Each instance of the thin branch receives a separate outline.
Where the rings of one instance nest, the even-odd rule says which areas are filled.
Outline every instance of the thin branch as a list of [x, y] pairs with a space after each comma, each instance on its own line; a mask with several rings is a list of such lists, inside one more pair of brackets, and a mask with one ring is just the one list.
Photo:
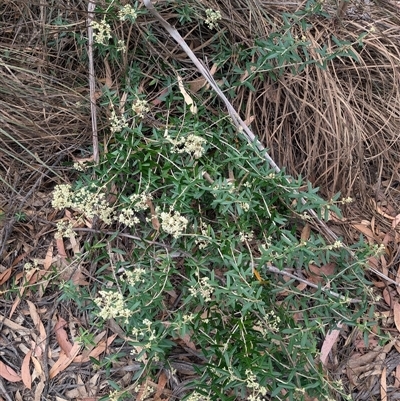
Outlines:
[[95, 86], [95, 76], [93, 56], [93, 31], [92, 22], [94, 19], [94, 10], [96, 5], [95, 0], [90, 0], [88, 4], [88, 16], [87, 20], [88, 24], [88, 48], [89, 70], [89, 77], [90, 99], [91, 110], [92, 130], [93, 152], [93, 157], [95, 164], [99, 164], [99, 149], [98, 142], [97, 119], [96, 103]]
[[286, 276], [290, 278], [305, 284], [311, 287], [316, 289], [320, 289], [324, 292], [331, 296], [338, 298], [344, 301], [346, 301], [350, 303], [361, 303], [362, 301], [358, 299], [350, 299], [346, 297], [328, 289], [319, 286], [309, 281], [299, 277], [291, 273], [284, 270], [280, 270], [280, 269], [274, 266], [264, 266], [269, 272]]

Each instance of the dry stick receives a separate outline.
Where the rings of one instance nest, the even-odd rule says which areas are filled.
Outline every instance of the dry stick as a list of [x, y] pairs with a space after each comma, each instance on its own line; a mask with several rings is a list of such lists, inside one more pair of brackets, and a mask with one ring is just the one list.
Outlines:
[[[171, 26], [156, 10], [150, 0], [143, 0], [146, 7], [151, 13], [160, 23], [164, 28], [182, 48], [197, 68], [226, 105], [228, 112], [234, 123], [240, 131], [245, 133], [247, 140], [251, 143], [255, 143], [258, 149], [263, 153], [265, 158], [273, 169], [279, 174], [281, 170], [272, 158], [267, 153], [265, 148], [241, 118], [224, 94], [218, 86], [210, 72], [198, 58], [194, 54], [176, 29]], [[311, 215], [318, 223], [328, 237], [337, 242], [338, 237], [318, 216], [314, 210], [310, 209], [308, 211]], [[378, 276], [392, 284], [400, 287], [400, 284], [380, 272], [372, 266], [368, 266], [369, 270]], [[345, 245], [343, 245], [352, 257], [356, 259], [354, 252]], [[301, 197], [301, 201], [304, 205], [307, 202]]]
[[280, 269], [274, 266], [265, 266], [265, 267], [269, 272], [286, 276], [295, 280], [303, 283], [313, 288], [318, 289], [320, 288], [323, 292], [327, 293], [327, 294], [340, 299], [346, 302], [353, 303], [359, 303], [362, 301], [361, 300], [354, 298], [355, 299], [350, 299], [333, 291], [330, 290], [323, 287], [319, 287], [319, 286], [307, 280], [301, 278], [291, 273], [284, 270], [280, 270]]
[[99, 164], [99, 149], [98, 142], [97, 119], [96, 107], [95, 84], [95, 76], [93, 56], [93, 31], [92, 22], [94, 19], [95, 0], [90, 0], [88, 4], [88, 16], [87, 20], [88, 24], [88, 47], [89, 69], [89, 76], [90, 98], [91, 111], [92, 129], [93, 153], [93, 157], [95, 164]]

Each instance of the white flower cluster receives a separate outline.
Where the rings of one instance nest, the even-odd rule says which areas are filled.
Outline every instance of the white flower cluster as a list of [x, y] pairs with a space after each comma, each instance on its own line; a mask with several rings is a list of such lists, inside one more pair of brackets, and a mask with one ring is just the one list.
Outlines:
[[195, 239], [195, 243], [199, 245], [199, 249], [205, 249], [211, 241], [211, 237], [208, 234], [208, 228], [207, 224], [202, 221], [201, 220], [200, 226], [201, 234], [202, 236]]
[[132, 108], [133, 112], [139, 117], [143, 118], [145, 113], [149, 112], [150, 110], [148, 103], [146, 100], [137, 99], [134, 103], [133, 101]]
[[204, 145], [207, 141], [199, 136], [192, 134], [188, 135], [187, 137], [183, 137], [179, 139], [174, 139], [168, 134], [167, 130], [163, 136], [172, 144], [171, 152], [180, 154], [183, 153], [188, 153], [196, 158], [200, 158], [205, 152]]
[[247, 202], [240, 202], [240, 206], [243, 211], [245, 212], [249, 211], [250, 207], [250, 204]]
[[127, 48], [125, 42], [122, 40], [118, 40], [117, 45], [117, 51], [125, 53], [127, 50]]
[[72, 206], [73, 191], [71, 185], [67, 184], [60, 184], [55, 187], [53, 192], [53, 196], [52, 205], [55, 209], [61, 210], [65, 208], [68, 208]]
[[72, 222], [68, 221], [60, 221], [56, 223], [57, 228], [57, 232], [55, 235], [55, 239], [60, 239], [64, 237], [69, 238], [75, 234], [73, 230], [73, 226]]
[[171, 208], [168, 213], [164, 212], [160, 212], [161, 225], [162, 229], [167, 233], [172, 235], [174, 238], [178, 238], [185, 231], [187, 227], [188, 221], [184, 216], [181, 216], [180, 212], [175, 211]]
[[35, 259], [33, 260], [33, 264], [30, 262], [25, 263], [24, 265], [24, 269], [27, 273], [28, 272], [35, 270], [38, 266], [38, 261], [39, 260]]
[[[144, 388], [140, 385], [139, 385], [135, 387], [134, 390], [136, 393], [140, 393], [141, 390], [142, 392], [141, 396], [138, 401], [142, 401], [147, 399], [154, 393], [154, 389], [149, 385], [146, 385]], [[136, 399], [137, 401], [137, 398]]]
[[250, 395], [247, 400], [250, 401], [261, 401], [265, 398], [263, 398], [267, 393], [268, 389], [266, 387], [262, 386], [258, 383], [256, 375], [254, 375], [249, 369], [244, 373], [246, 373], [246, 377], [245, 381], [247, 385], [247, 387], [253, 391], [253, 394]]
[[108, 291], [99, 291], [100, 297], [95, 298], [94, 302], [100, 309], [99, 316], [105, 320], [113, 318], [125, 318], [125, 322], [128, 323], [130, 317], [133, 313], [132, 311], [126, 308], [124, 302], [122, 294], [118, 292]]
[[136, 216], [135, 212], [144, 211], [149, 208], [149, 202], [153, 199], [152, 195], [146, 192], [142, 192], [141, 194], [133, 194], [128, 198], [133, 204], [132, 208], [122, 208], [118, 215], [115, 219], [121, 223], [125, 224], [129, 227], [133, 227], [140, 222], [139, 218]]
[[126, 225], [128, 227], [133, 227], [139, 223], [140, 221], [138, 217], [135, 214], [134, 210], [129, 208], [122, 208], [119, 213], [119, 214], [116, 218], [117, 221], [121, 223]]
[[276, 315], [274, 311], [273, 310], [269, 312], [264, 316], [262, 321], [258, 321], [256, 325], [255, 326], [256, 329], [261, 332], [265, 337], [269, 334], [267, 333], [275, 332], [279, 330], [279, 326], [281, 322], [281, 321], [280, 317]]
[[353, 199], [350, 197], [346, 197], [348, 198], [343, 198], [341, 201], [342, 204], [348, 204], [353, 202]]
[[206, 302], [210, 302], [213, 291], [213, 289], [210, 283], [209, 282], [209, 278], [207, 277], [203, 277], [198, 280], [198, 285], [194, 287], [189, 288], [189, 293], [190, 291], [191, 295], [195, 297], [200, 296]]
[[129, 198], [132, 203], [134, 203], [133, 207], [135, 211], [139, 212], [140, 211], [144, 211], [148, 209], [149, 207], [149, 203], [153, 198], [153, 196], [145, 191], [140, 194], [132, 194]]
[[[132, 331], [132, 335], [135, 337], [136, 341], [146, 341], [146, 342], [143, 346], [143, 348], [147, 349], [151, 349], [152, 346], [157, 338], [155, 329], [152, 328], [152, 322], [148, 319], [144, 319], [142, 323], [143, 323], [144, 327], [139, 329], [135, 327]], [[133, 349], [132, 354], [134, 354], [137, 352]]]
[[133, 23], [136, 19], [138, 15], [136, 10], [129, 4], [127, 4], [120, 9], [118, 13], [118, 16], [121, 22], [122, 21], [128, 20]]
[[107, 45], [109, 40], [111, 39], [111, 29], [110, 25], [106, 22], [104, 18], [101, 22], [92, 21], [91, 25], [94, 30], [93, 34], [94, 40], [97, 44]]
[[56, 186], [53, 193], [53, 197], [52, 206], [57, 209], [72, 208], [83, 214], [86, 218], [91, 219], [96, 215], [107, 224], [111, 224], [113, 208], [109, 204], [104, 193], [98, 192], [98, 188], [94, 185], [88, 188], [80, 188], [74, 192], [69, 184], [62, 184]]
[[126, 128], [128, 125], [126, 118], [123, 114], [119, 117], [118, 117], [115, 111], [111, 109], [111, 115], [109, 119], [110, 125], [110, 130], [112, 133], [116, 133], [122, 131], [122, 129]]
[[218, 20], [219, 22], [222, 18], [220, 11], [215, 11], [211, 9], [206, 9], [206, 17], [205, 24], [210, 28], [208, 29], [213, 29], [218, 27]]
[[272, 244], [272, 237], [270, 236], [269, 235], [266, 239], [265, 243], [260, 245], [259, 246], [259, 250], [261, 253], [266, 251]]
[[239, 234], [239, 238], [241, 242], [246, 242], [250, 241], [254, 238], [254, 234], [253, 231], [251, 231], [248, 233], [240, 232]]
[[75, 170], [80, 171], [85, 171], [86, 167], [84, 162], [82, 162], [76, 161], [75, 163], [74, 161], [73, 167]]
[[188, 401], [211, 401], [211, 400], [210, 396], [206, 396], [202, 395], [196, 391], [195, 391], [185, 400]]
[[342, 247], [343, 247], [343, 243], [339, 240], [336, 240], [334, 244], [328, 245], [327, 248], [329, 250], [338, 249]]
[[129, 285], [134, 286], [138, 283], [141, 282], [145, 282], [145, 279], [143, 278], [144, 274], [145, 276], [146, 270], [142, 268], [135, 268], [135, 269], [131, 271], [129, 270], [125, 270], [124, 274], [121, 280], [128, 283]]
[[[214, 191], [218, 191], [222, 190], [226, 191], [230, 194], [234, 195], [237, 189], [234, 182], [226, 180], [223, 183], [219, 184], [218, 183], [214, 184], [212, 188]], [[216, 196], [216, 194], [213, 195]]]

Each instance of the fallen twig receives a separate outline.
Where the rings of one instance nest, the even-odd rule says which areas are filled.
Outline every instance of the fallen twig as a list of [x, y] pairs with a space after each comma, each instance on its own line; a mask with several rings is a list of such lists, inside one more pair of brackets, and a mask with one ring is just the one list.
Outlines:
[[98, 142], [97, 119], [96, 105], [95, 86], [95, 76], [93, 56], [93, 31], [92, 22], [94, 18], [95, 0], [90, 0], [88, 4], [88, 16], [87, 20], [88, 24], [88, 48], [89, 70], [89, 78], [90, 98], [92, 129], [93, 153], [93, 157], [95, 164], [99, 164], [99, 149]]

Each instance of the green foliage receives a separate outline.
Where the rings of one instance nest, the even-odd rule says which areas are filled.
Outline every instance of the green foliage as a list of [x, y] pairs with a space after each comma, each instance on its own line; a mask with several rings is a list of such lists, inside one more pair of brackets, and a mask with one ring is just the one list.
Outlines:
[[[112, 208], [112, 213], [101, 219], [107, 231], [116, 230], [116, 235], [86, 245], [86, 254], [97, 263], [96, 284], [87, 290], [77, 290], [70, 282], [63, 285], [64, 299], [74, 299], [89, 312], [95, 325], [103, 325], [107, 319], [114, 318], [131, 340], [132, 353], [138, 361], [160, 361], [167, 364], [177, 339], [189, 337], [199, 351], [198, 378], [192, 400], [199, 394], [219, 400], [246, 399], [259, 400], [264, 396], [279, 400], [301, 400], [306, 396], [328, 399], [335, 386], [327, 381], [322, 368], [317, 361], [319, 341], [338, 321], [355, 326], [368, 307], [368, 283], [363, 274], [367, 256], [377, 252], [361, 243], [354, 247], [355, 257], [339, 242], [329, 245], [319, 233], [312, 233], [307, 240], [300, 239], [299, 233], [309, 218], [307, 211], [315, 210], [321, 218], [328, 217], [330, 211], [339, 214], [340, 197], [325, 202], [310, 184], [275, 171], [267, 164], [261, 151], [244, 139], [222, 112], [214, 115], [200, 101], [195, 115], [188, 110], [173, 73], [154, 75], [152, 85], [169, 89], [162, 96], [163, 107], [151, 113], [156, 126], [145, 118], [149, 107], [139, 87], [146, 74], [138, 64], [132, 63], [119, 83], [117, 92], [106, 88], [100, 101], [101, 107], [110, 107], [110, 138], [99, 165], [89, 167], [68, 193], [65, 207], [72, 205], [85, 216], [85, 201], [96, 206], [96, 215], [101, 216], [102, 206]], [[315, 63], [307, 50], [309, 43], [291, 33], [293, 26], [306, 30], [310, 13], [321, 13], [321, 3], [308, 2], [306, 10], [292, 15], [284, 15], [281, 30], [262, 40], [257, 40], [253, 49], [240, 49], [240, 59], [244, 67], [238, 67], [226, 82], [229, 87], [239, 85], [234, 77], [249, 71], [249, 79], [240, 83], [253, 90], [252, 79], [266, 71], [276, 79], [288, 69], [297, 74], [308, 64]], [[290, 272], [307, 271], [310, 265], [322, 266], [332, 262], [337, 266], [335, 274], [324, 279], [330, 290], [322, 287], [300, 291], [295, 280], [285, 281], [282, 275], [269, 273], [268, 265]], [[113, 36], [109, 42], [98, 44], [99, 56], [110, 54], [117, 59], [122, 56], [116, 45], [118, 39]], [[334, 54], [320, 53], [326, 61], [333, 57], [352, 56], [351, 45], [337, 41], [338, 49]], [[196, 17], [188, 5], [177, 2], [178, 21], [183, 24]], [[118, 18], [119, 5], [111, 1], [106, 11], [106, 22]], [[118, 113], [121, 93], [127, 94], [124, 113]], [[104, 193], [113, 195], [118, 201], [104, 206]], [[114, 355], [100, 363], [108, 369], [118, 357]], [[93, 338], [83, 331], [80, 336], [82, 343], [90, 344]], [[220, 60], [229, 60], [229, 47], [225, 46], [225, 54], [219, 53]], [[129, 234], [129, 246], [121, 246], [119, 240]], [[116, 384], [111, 400], [123, 395]], [[144, 368], [135, 376], [139, 382]]]

